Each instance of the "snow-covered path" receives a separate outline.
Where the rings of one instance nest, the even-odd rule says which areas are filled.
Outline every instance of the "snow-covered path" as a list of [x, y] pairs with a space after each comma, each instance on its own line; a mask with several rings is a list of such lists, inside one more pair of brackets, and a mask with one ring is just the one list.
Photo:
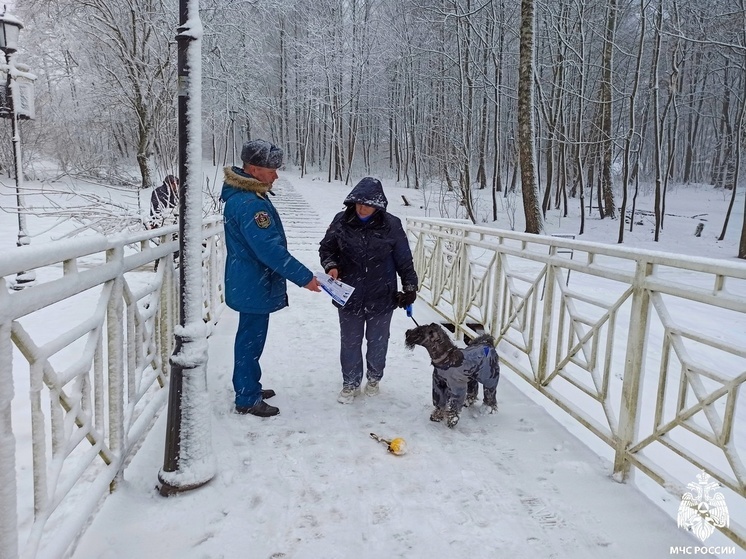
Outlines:
[[[327, 296], [289, 286], [290, 307], [271, 316], [269, 340], [262, 360], [264, 386], [279, 392], [272, 402], [282, 410], [278, 417], [266, 419], [232, 414], [232, 346], [238, 315], [227, 309], [210, 341], [209, 384], [211, 392], [213, 445], [219, 469], [215, 479], [202, 488], [167, 500], [154, 490], [163, 455], [165, 413], [159, 420], [125, 473], [125, 483], [107, 500], [78, 546], [74, 558], [287, 559], [490, 558], [549, 558], [656, 559], [669, 557], [670, 547], [699, 545], [632, 485], [615, 483], [609, 476], [610, 467], [510, 383], [507, 370], [498, 388], [499, 414], [479, 415], [478, 408], [465, 412], [454, 431], [430, 422], [430, 367], [425, 350], [410, 352], [403, 346], [404, 331], [413, 324], [402, 310], [394, 314], [386, 373], [378, 397], [358, 397], [352, 405], [342, 406], [335, 401], [341, 385], [337, 315]], [[324, 208], [309, 199], [310, 207], [284, 220], [294, 254], [313, 269], [318, 269], [316, 245], [329, 219], [339, 208]], [[404, 437], [410, 452], [398, 458], [368, 436], [371, 431], [386, 438]], [[284, 181], [274, 201], [283, 212], [282, 194], [291, 195], [292, 187]], [[421, 302], [414, 309], [419, 322], [429, 318]]]

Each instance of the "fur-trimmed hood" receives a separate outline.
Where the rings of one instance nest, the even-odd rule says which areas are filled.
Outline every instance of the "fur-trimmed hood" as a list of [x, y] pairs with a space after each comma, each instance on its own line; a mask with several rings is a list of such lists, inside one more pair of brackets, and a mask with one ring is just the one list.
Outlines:
[[245, 172], [240, 167], [224, 167], [224, 184], [222, 189], [220, 198], [224, 202], [234, 194], [241, 191], [246, 191], [253, 192], [262, 197], [271, 190], [272, 186], [262, 182]]

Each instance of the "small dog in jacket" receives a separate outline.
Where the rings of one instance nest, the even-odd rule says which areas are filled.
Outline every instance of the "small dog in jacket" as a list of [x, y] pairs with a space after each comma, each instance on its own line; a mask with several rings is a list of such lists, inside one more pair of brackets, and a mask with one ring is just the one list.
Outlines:
[[445, 419], [447, 426], [453, 428], [458, 422], [461, 409], [474, 403], [477, 398], [479, 382], [483, 385], [483, 405], [487, 406], [490, 414], [497, 412], [496, 389], [500, 375], [499, 359], [496, 351], [494, 338], [488, 335], [483, 335], [469, 342], [466, 348], [461, 349], [455, 346], [446, 331], [437, 323], [422, 325], [407, 331], [405, 335], [405, 346], [411, 350], [417, 345], [424, 347], [429, 353], [433, 367], [432, 382], [432, 393], [434, 409], [430, 417], [431, 421], [439, 422]]

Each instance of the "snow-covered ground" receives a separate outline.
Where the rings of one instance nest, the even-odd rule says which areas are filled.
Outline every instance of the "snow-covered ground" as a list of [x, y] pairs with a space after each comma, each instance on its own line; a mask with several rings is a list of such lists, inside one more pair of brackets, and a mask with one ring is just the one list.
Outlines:
[[[412, 325], [403, 311], [395, 314], [387, 370], [378, 397], [360, 397], [349, 407], [335, 402], [342, 381], [337, 362], [338, 334], [334, 311], [325, 295], [307, 293], [291, 289], [291, 307], [272, 316], [270, 334], [263, 359], [264, 383], [279, 393], [271, 402], [282, 409], [279, 417], [264, 420], [232, 414], [231, 354], [237, 314], [228, 310], [210, 344], [209, 367], [213, 414], [213, 445], [219, 466], [216, 478], [202, 489], [166, 500], [153, 490], [162, 461], [165, 425], [162, 417], [125, 474], [126, 484], [108, 499], [79, 546], [74, 558], [128, 559], [133, 557], [213, 559], [252, 558], [336, 559], [429, 558], [624, 558], [655, 559], [667, 556], [670, 546], [697, 544], [633, 487], [612, 481], [606, 464], [504, 379], [498, 389], [499, 414], [482, 416], [467, 411], [455, 430], [430, 422], [430, 366], [423, 352], [409, 353], [403, 345], [403, 332]], [[403, 437], [408, 443], [408, 454], [396, 457], [368, 436], [372, 432], [386, 438]]]
[[[335, 402], [341, 383], [338, 361], [338, 326], [336, 313], [327, 296], [289, 286], [290, 307], [273, 315], [263, 362], [265, 387], [275, 388], [281, 415], [270, 420], [232, 414], [231, 357], [237, 314], [227, 309], [210, 343], [209, 384], [211, 392], [213, 447], [219, 462], [215, 479], [199, 490], [165, 500], [154, 489], [162, 458], [165, 423], [163, 415], [126, 471], [124, 485], [106, 501], [79, 544], [74, 558], [304, 558], [463, 557], [484, 558], [669, 557], [671, 547], [700, 545], [652, 501], [671, 513], [679, 503], [661, 492], [615, 483], [609, 476], [610, 466], [522, 392], [525, 383], [512, 384], [507, 370], [498, 389], [500, 413], [490, 416], [467, 411], [454, 431], [430, 422], [430, 368], [425, 351], [407, 351], [403, 343], [404, 331], [413, 325], [402, 310], [395, 313], [386, 375], [379, 396], [358, 398], [350, 407]], [[650, 222], [636, 228], [627, 245], [734, 259], [743, 213], [743, 196], [739, 197], [726, 241], [716, 241], [728, 201], [722, 192], [703, 187], [681, 187], [669, 196], [663, 241], [653, 244]], [[293, 188], [308, 201], [308, 210], [286, 221], [292, 252], [313, 269], [318, 269], [316, 244], [351, 187], [285, 171], [274, 202], [283, 211], [283, 193]], [[397, 215], [435, 215], [436, 195], [395, 187], [383, 177], [391, 212]], [[587, 219], [584, 239], [615, 243], [618, 221]], [[384, 446], [368, 437], [371, 432], [386, 438], [405, 437], [410, 452], [400, 458], [387, 453]], [[577, 233], [577, 218], [561, 218], [553, 210], [547, 222], [548, 233]], [[0, 213], [0, 247], [12, 247], [15, 239], [15, 215]], [[42, 219], [28, 218], [31, 234], [46, 230]], [[414, 310], [419, 323], [431, 319], [421, 302]], [[733, 545], [716, 535], [706, 541], [708, 546]], [[693, 236], [696, 223], [707, 218], [702, 238]], [[33, 237], [32, 244], [59, 233], [60, 228]], [[497, 225], [508, 228], [510, 220], [504, 211]], [[488, 201], [481, 201], [479, 215], [485, 215]], [[651, 210], [648, 196], [637, 205]], [[518, 207], [516, 229], [523, 230]], [[413, 205], [405, 208], [402, 193]], [[11, 197], [1, 196], [4, 208]]]

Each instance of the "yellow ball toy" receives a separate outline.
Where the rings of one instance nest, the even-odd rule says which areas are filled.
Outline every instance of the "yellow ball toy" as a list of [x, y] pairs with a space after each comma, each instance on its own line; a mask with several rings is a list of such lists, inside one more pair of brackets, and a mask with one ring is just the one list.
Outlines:
[[402, 438], [396, 438], [392, 440], [388, 440], [383, 438], [379, 436], [374, 433], [370, 433], [370, 437], [377, 441], [387, 445], [387, 450], [391, 453], [398, 456], [405, 454], [407, 452], [407, 448], [406, 441]]
[[405, 454], [407, 451], [407, 446], [406, 441], [402, 438], [396, 438], [391, 440], [388, 446], [388, 451], [398, 456]]

